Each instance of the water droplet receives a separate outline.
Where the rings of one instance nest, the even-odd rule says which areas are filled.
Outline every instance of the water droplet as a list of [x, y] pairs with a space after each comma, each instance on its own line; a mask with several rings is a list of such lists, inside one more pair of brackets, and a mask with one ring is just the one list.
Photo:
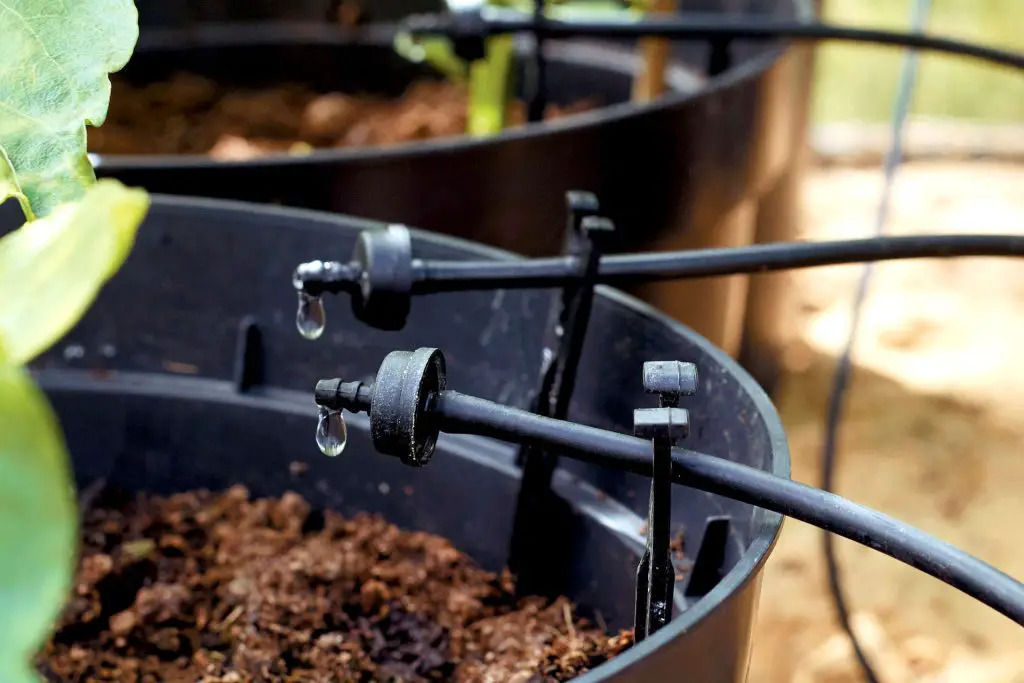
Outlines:
[[341, 411], [320, 407], [318, 423], [316, 433], [316, 441], [319, 448], [324, 455], [335, 457], [343, 452], [347, 443], [347, 427]]
[[298, 306], [296, 318], [296, 325], [299, 332], [304, 338], [311, 340], [319, 339], [325, 328], [325, 312], [321, 296], [313, 296], [301, 291], [298, 294]]

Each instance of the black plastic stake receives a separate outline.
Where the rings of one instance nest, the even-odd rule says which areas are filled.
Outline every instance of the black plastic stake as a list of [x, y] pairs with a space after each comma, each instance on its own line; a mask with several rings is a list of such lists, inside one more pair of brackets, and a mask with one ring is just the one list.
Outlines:
[[710, 77], [715, 77], [732, 67], [732, 61], [731, 38], [716, 38], [710, 41], [710, 50], [708, 59], [707, 74]]
[[[583, 192], [570, 192], [565, 196], [570, 214], [564, 251], [579, 258], [579, 279], [567, 285], [552, 301], [543, 353], [539, 385], [533, 407], [536, 414], [559, 419], [566, 418], [593, 303], [594, 288], [601, 254], [602, 237], [613, 229], [611, 222], [595, 215], [599, 207], [595, 195]], [[517, 460], [523, 471], [510, 544], [509, 567], [518, 578], [517, 587], [521, 594], [546, 594], [555, 590], [555, 577], [545, 568], [553, 548], [560, 545], [556, 525], [552, 524], [556, 502], [550, 488], [558, 456], [539, 448], [523, 447]]]
[[647, 544], [637, 570], [634, 632], [634, 640], [638, 643], [668, 623], [672, 615], [675, 569], [671, 555], [670, 540], [672, 467], [672, 446], [689, 432], [689, 417], [687, 411], [678, 407], [679, 397], [696, 393], [697, 383], [696, 367], [692, 364], [673, 361], [644, 363], [643, 380], [645, 392], [659, 394], [660, 407], [634, 410], [634, 432], [636, 436], [652, 439], [653, 445], [653, 469], [648, 517]]
[[529, 122], [538, 122], [543, 121], [547, 103], [547, 66], [544, 51], [544, 35], [543, 26], [546, 0], [534, 0], [533, 23], [532, 29], [533, 44], [532, 74], [529, 69], [526, 89], [528, 104], [527, 118]]
[[[593, 284], [589, 280], [595, 276], [601, 253], [584, 229], [584, 222], [598, 214], [600, 204], [594, 194], [580, 191], [568, 191], [566, 195], [568, 218], [563, 245], [563, 254], [579, 258], [578, 274], [584, 278], [582, 282], [569, 280], [561, 291], [553, 295], [545, 332], [538, 389], [534, 397], [533, 412], [546, 416], [557, 417], [553, 408], [563, 388], [572, 391], [571, 383], [557, 381], [566, 367], [572, 365], [574, 370], [579, 360], [568, 357], [570, 348], [582, 349], [582, 337], [589, 319], [590, 306], [578, 307], [577, 301], [589, 288], [592, 301]], [[517, 464], [524, 469], [531, 450], [523, 447], [519, 452]], [[572, 318], [584, 313], [588, 319], [581, 321]], [[568, 329], [580, 338], [570, 341]]]

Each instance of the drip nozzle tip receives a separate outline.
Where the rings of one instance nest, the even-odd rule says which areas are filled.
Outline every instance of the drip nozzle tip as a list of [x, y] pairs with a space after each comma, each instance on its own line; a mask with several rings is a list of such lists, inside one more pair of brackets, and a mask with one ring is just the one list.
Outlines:
[[346, 410], [356, 413], [368, 409], [370, 400], [370, 389], [360, 381], [344, 382], [340, 379], [322, 379], [317, 382], [314, 392], [314, 400], [317, 405], [333, 410]]

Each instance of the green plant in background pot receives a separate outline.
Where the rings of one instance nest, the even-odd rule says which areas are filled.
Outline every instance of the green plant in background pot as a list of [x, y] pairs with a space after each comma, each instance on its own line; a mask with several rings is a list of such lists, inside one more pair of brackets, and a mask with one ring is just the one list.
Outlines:
[[[395, 45], [396, 50], [409, 60], [428, 64], [454, 82], [467, 85], [469, 93], [467, 134], [476, 137], [494, 136], [505, 128], [507, 111], [512, 89], [512, 72], [515, 54], [514, 37], [510, 35], [493, 36], [486, 40], [484, 58], [470, 63], [458, 56], [447, 38], [432, 38], [416, 40], [407, 35], [398, 35]], [[604, 17], [620, 19], [624, 17], [639, 16], [650, 0], [549, 0], [546, 10], [546, 17], [566, 21], [574, 19]], [[449, 9], [456, 12], [485, 7], [512, 10], [528, 13], [533, 12], [533, 0], [447, 0]]]
[[108, 74], [125, 66], [138, 38], [137, 14], [132, 0], [6, 0], [0, 14], [0, 202], [13, 198], [19, 202], [27, 223], [0, 239], [0, 682], [13, 683], [39, 680], [32, 660], [51, 630], [68, 593], [74, 571], [78, 513], [69, 456], [56, 417], [25, 365], [61, 338], [81, 318], [103, 285], [125, 261], [149, 205], [147, 193], [108, 180], [97, 183], [86, 153], [86, 125], [100, 126], [106, 115], [110, 91]]

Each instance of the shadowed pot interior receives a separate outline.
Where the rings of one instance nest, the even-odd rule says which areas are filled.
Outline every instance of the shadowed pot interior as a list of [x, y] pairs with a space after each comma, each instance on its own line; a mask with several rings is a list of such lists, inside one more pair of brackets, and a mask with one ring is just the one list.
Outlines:
[[[335, 376], [370, 381], [388, 351], [440, 347], [448, 361], [448, 387], [514, 406], [526, 407], [535, 382], [550, 295], [539, 290], [454, 293], [415, 298], [407, 329], [387, 334], [358, 324], [343, 297], [327, 299], [328, 329], [316, 343], [301, 338], [295, 328], [296, 297], [289, 280], [297, 263], [316, 258], [348, 258], [359, 230], [381, 228], [379, 224], [342, 216], [210, 200], [156, 197], [131, 256], [78, 326], [34, 365], [65, 430], [80, 487], [104, 477], [109, 483], [159, 493], [245, 484], [257, 495], [278, 495], [289, 489], [343, 513], [374, 511], [403, 527], [442, 534], [490, 570], [504, 566], [519, 478], [512, 447], [482, 438], [442, 435], [430, 465], [416, 470], [372, 451], [365, 418], [351, 418], [347, 451], [339, 458], [325, 458], [315, 447], [312, 387], [318, 378]], [[595, 304], [571, 411], [573, 421], [630, 433], [633, 408], [653, 405], [641, 387], [641, 367], [646, 360], [673, 359], [695, 362], [702, 377], [700, 394], [683, 400], [694, 424], [686, 446], [784, 476], [789, 474], [788, 450], [776, 412], [762, 391], [731, 359], [692, 331], [625, 295], [602, 288]], [[675, 529], [684, 532], [686, 561], [679, 564], [675, 619], [653, 637], [578, 680], [650, 681], [675, 679], [682, 670], [701, 683], [744, 681], [762, 568], [782, 521], [778, 515], [695, 490], [675, 487], [672, 517]], [[550, 560], [555, 588], [614, 627], [631, 627], [635, 577], [649, 486], [642, 477], [565, 461], [555, 480], [564, 505], [550, 523], [564, 534], [565, 553]], [[508, 254], [455, 239], [416, 232], [415, 257], [510, 259]], [[14, 227], [16, 207], [9, 202], [0, 213], [0, 228]], [[704, 532], [709, 521], [726, 534], [715, 543]], [[307, 462], [308, 470], [299, 476], [289, 464]], [[239, 383], [239, 364], [249, 368]]]
[[[300, 158], [283, 155], [247, 161], [215, 162], [204, 156], [99, 156], [98, 172], [158, 192], [271, 202], [369, 217], [469, 239], [527, 255], [548, 255], [561, 248], [565, 190], [582, 189], [598, 194], [604, 211], [619, 227], [611, 252], [730, 246], [752, 243], [762, 231], [762, 204], [779, 216], [796, 198], [775, 192], [792, 165], [805, 99], [792, 96], [802, 75], [789, 48], [779, 43], [734, 42], [731, 66], [707, 79], [710, 49], [703, 41], [679, 43], [671, 76], [672, 91], [651, 105], [635, 105], [627, 102], [638, 61], [629, 47], [574, 41], [548, 44], [550, 98], [564, 104], [593, 94], [609, 106], [553, 122], [526, 126], [483, 141], [461, 137], [409, 143], [387, 148], [326, 149]], [[145, 83], [185, 68], [243, 88], [293, 82], [349, 92], [396, 94], [424, 72], [394, 54], [388, 41], [364, 38], [354, 42], [325, 24], [272, 23], [220, 26], [206, 23], [184, 30], [144, 30], [138, 51], [124, 73], [130, 79]], [[689, 325], [731, 354], [738, 353], [744, 328], [748, 278], [648, 284], [631, 292]], [[794, 17], [802, 0], [702, 0], [685, 4], [687, 10]], [[789, 225], [771, 232], [771, 238], [783, 237]]]

